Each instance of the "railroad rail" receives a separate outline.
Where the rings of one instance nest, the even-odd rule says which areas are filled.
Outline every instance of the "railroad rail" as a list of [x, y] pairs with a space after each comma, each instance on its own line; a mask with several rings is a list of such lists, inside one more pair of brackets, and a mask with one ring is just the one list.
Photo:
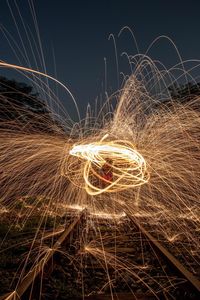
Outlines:
[[[87, 211], [85, 210], [80, 213], [70, 225], [63, 232], [55, 243], [51, 248], [40, 260], [26, 276], [25, 276], [17, 287], [15, 291], [0, 298], [0, 300], [15, 300], [19, 299], [23, 300], [32, 298], [26, 298], [27, 292], [31, 287], [34, 283], [36, 279], [44, 270], [45, 265], [51, 260], [56, 252], [60, 249], [61, 245], [67, 241], [73, 231], [87, 213]], [[179, 277], [184, 278], [185, 282], [184, 284], [184, 288], [194, 291], [194, 295], [200, 296], [200, 281], [186, 268], [156, 239], [139, 223], [137, 221], [129, 212], [125, 211], [126, 216], [135, 229], [135, 226], [141, 234], [156, 252], [160, 256], [161, 256]], [[136, 299], [140, 300], [153, 299], [159, 299], [151, 295], [147, 296], [143, 295], [127, 293], [116, 293], [111, 296], [107, 294], [99, 295], [85, 296], [84, 299], [93, 300], [116, 300], [114, 299], [123, 300]], [[73, 298], [73, 300], [78, 300], [83, 298]], [[123, 252], [123, 247], [122, 249], [116, 249]], [[105, 247], [105, 250], [110, 250]], [[129, 250], [124, 250], [127, 252]]]
[[[0, 297], [0, 300], [13, 300], [22, 299], [26, 291], [27, 293], [28, 288], [32, 285], [40, 273], [42, 273], [46, 264], [48, 263], [53, 256], [59, 249], [62, 244], [67, 240], [74, 229], [85, 215], [85, 210], [83, 210], [75, 219], [63, 232], [56, 242], [55, 243], [49, 250], [29, 272], [25, 275], [20, 283], [13, 292], [6, 295], [2, 297]], [[58, 231], [59, 235], [60, 231]], [[25, 297], [24, 299], [26, 299], [26, 295]]]
[[128, 217], [144, 236], [146, 236], [149, 241], [157, 251], [161, 254], [176, 271], [178, 273], [186, 279], [187, 283], [190, 287], [191, 288], [195, 289], [197, 293], [199, 293], [200, 296], [200, 281], [189, 271], [175, 258], [172, 254], [155, 239], [142, 225], [137, 222], [136, 221], [129, 213], [126, 213]]

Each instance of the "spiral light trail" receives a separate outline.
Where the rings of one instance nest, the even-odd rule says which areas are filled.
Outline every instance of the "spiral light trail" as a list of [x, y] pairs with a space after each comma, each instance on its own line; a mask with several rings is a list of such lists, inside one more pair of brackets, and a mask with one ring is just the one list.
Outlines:
[[[149, 181], [149, 174], [148, 174], [145, 160], [139, 152], [135, 150], [131, 142], [127, 141], [119, 140], [108, 142], [102, 141], [98, 142], [89, 144], [81, 145], [74, 145], [69, 153], [74, 156], [76, 156], [83, 159], [85, 162], [83, 174], [85, 181], [85, 189], [89, 195], [95, 195], [100, 194], [104, 192], [117, 192], [125, 189], [137, 187]], [[107, 180], [101, 173], [102, 167], [106, 164], [110, 169], [113, 175], [113, 180]]]

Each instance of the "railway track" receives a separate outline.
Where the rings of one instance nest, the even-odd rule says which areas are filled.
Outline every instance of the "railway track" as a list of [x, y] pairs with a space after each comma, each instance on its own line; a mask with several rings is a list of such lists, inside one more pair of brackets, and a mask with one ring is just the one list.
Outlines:
[[[34, 288], [33, 284], [37, 280], [39, 275], [43, 272], [46, 266], [53, 258], [53, 257], [57, 251], [59, 251], [60, 247], [66, 240], [70, 238], [70, 234], [72, 233], [74, 229], [81, 221], [84, 217], [85, 213], [84, 209], [81, 213], [76, 216], [74, 220], [62, 233], [54, 244], [41, 258], [36, 264], [23, 278], [20, 283], [13, 292], [0, 298], [0, 300], [4, 300], [3, 299], [7, 300], [24, 299], [24, 300], [31, 299], [29, 294], [33, 292]], [[49, 232], [47, 235], [42, 238], [44, 238], [49, 236]], [[55, 234], [60, 234], [60, 229], [57, 233]], [[38, 292], [38, 288], [37, 291], [35, 292]]]
[[195, 294], [193, 295], [199, 295], [200, 297], [200, 281], [182, 264], [177, 260], [175, 256], [174, 256], [159, 242], [140, 224], [129, 214], [127, 214], [128, 217], [135, 226], [137, 226], [139, 231], [148, 239], [152, 246], [167, 262], [171, 267], [177, 275], [181, 276], [186, 280], [185, 283], [184, 287], [185, 291], [190, 290]]
[[[142, 300], [149, 299], [199, 299], [200, 295], [200, 281], [182, 264], [138, 222], [138, 220], [128, 213], [120, 219], [114, 219], [109, 221], [96, 217], [89, 216], [87, 211], [82, 211], [60, 235], [57, 240], [49, 250], [23, 278], [14, 292], [0, 298], [2, 300], [9, 300], [18, 299], [22, 300], [49, 299], [82, 299], [81, 294], [85, 295], [84, 299], [104, 300], [111, 299], [125, 300], [134, 299], [138, 299]], [[63, 271], [66, 276], [61, 279], [66, 286], [69, 292], [69, 298], [66, 296], [51, 298], [48, 289], [53, 286], [52, 281], [52, 277], [62, 273], [61, 271], [55, 271], [56, 268]], [[79, 290], [80, 298], [75, 295], [70, 297], [70, 293], [74, 284], [74, 290]], [[63, 258], [61, 252], [69, 254], [70, 258]], [[40, 282], [43, 276], [44, 283]], [[73, 235], [78, 229], [78, 234]]]

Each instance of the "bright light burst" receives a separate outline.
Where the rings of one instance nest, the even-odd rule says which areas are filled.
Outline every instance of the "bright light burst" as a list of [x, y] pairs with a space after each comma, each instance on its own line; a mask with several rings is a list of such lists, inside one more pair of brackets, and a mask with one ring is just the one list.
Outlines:
[[[85, 164], [83, 174], [86, 183], [85, 188], [89, 195], [96, 195], [100, 194], [104, 192], [117, 192], [121, 191], [125, 189], [132, 188], [136, 187], [148, 182], [149, 175], [146, 168], [146, 163], [144, 159], [141, 154], [135, 150], [131, 142], [127, 141], [120, 140], [105, 142], [106, 135], [100, 142], [82, 145], [76, 145], [68, 152], [72, 155], [82, 158], [86, 161]], [[105, 163], [108, 167], [112, 169], [113, 177], [112, 181], [106, 180], [101, 173], [101, 169]], [[104, 187], [100, 188], [101, 181], [108, 184]], [[98, 188], [97, 180], [100, 183]], [[108, 158], [111, 162], [107, 162]], [[97, 185], [95, 187], [95, 180]]]

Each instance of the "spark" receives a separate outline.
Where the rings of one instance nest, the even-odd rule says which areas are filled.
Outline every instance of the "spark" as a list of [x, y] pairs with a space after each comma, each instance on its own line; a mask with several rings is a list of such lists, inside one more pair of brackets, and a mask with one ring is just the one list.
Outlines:
[[[141, 269], [146, 269], [141, 265], [133, 266], [134, 272], [128, 266], [128, 262], [104, 251], [106, 239], [101, 232], [101, 223], [120, 230], [121, 223], [126, 224], [126, 211], [153, 232], [157, 236], [165, 237], [168, 243], [173, 243], [173, 248], [179, 249], [180, 245], [184, 246], [190, 254], [190, 259], [194, 261], [192, 255], [196, 253], [199, 259], [199, 240], [198, 236], [200, 220], [199, 201], [198, 192], [200, 184], [200, 117], [199, 106], [200, 100], [197, 96], [192, 103], [178, 103], [174, 100], [170, 108], [162, 100], [170, 99], [170, 95], [166, 88], [171, 83], [176, 83], [171, 70], [159, 70], [158, 66], [149, 58], [142, 55], [130, 58], [131, 69], [135, 71], [127, 79], [118, 94], [116, 108], [112, 106], [112, 97], [109, 98], [99, 114], [94, 114], [88, 110], [86, 119], [75, 123], [68, 120], [62, 120], [63, 128], [58, 131], [52, 119], [58, 119], [51, 110], [53, 118], [48, 120], [41, 116], [39, 129], [33, 131], [29, 130], [28, 124], [20, 123], [20, 118], [3, 122], [0, 131], [0, 181], [1, 185], [0, 194], [0, 213], [3, 217], [6, 212], [22, 218], [23, 224], [36, 214], [40, 219], [33, 242], [33, 245], [39, 235], [41, 244], [38, 257], [43, 254], [42, 241], [60, 234], [63, 230], [60, 226], [53, 228], [52, 233], [41, 231], [42, 223], [49, 214], [55, 222], [60, 217], [73, 215], [73, 210], [81, 211], [86, 208], [87, 212], [87, 228], [82, 236], [80, 232], [79, 240], [85, 243], [91, 238], [87, 234], [92, 226], [94, 231], [101, 234], [101, 244], [93, 247], [91, 243], [85, 246], [85, 252], [112, 266], [118, 265], [118, 270], [128, 270], [130, 277], [143, 281], [147, 273], [140, 273]], [[0, 66], [4, 68], [11, 68], [30, 75], [42, 85], [38, 76], [44, 76], [65, 88], [70, 95], [78, 113], [78, 105], [69, 90], [51, 76], [25, 67], [9, 64], [1, 61]], [[25, 108], [15, 107], [20, 117], [27, 114]], [[105, 164], [112, 174], [111, 178], [105, 178], [104, 169]], [[45, 261], [55, 249], [49, 247], [46, 252]], [[27, 257], [23, 272], [28, 264], [31, 250]], [[40, 129], [44, 128], [51, 128], [46, 132]], [[185, 69], [183, 69], [183, 78], [185, 78]], [[188, 253], [183, 260], [187, 261]], [[137, 64], [134, 70], [134, 60]], [[117, 239], [117, 235], [111, 239]], [[184, 244], [184, 240], [190, 242]], [[34, 122], [34, 112], [32, 116]]]
[[77, 204], [73, 204], [69, 205], [65, 204], [61, 204], [61, 207], [65, 209], [69, 209], [74, 210], [82, 211], [86, 208], [85, 207]]
[[0, 214], [4, 214], [9, 212], [9, 211], [6, 207], [2, 206], [0, 206]]
[[[83, 174], [86, 183], [85, 188], [89, 195], [96, 195], [100, 194], [104, 192], [117, 192], [121, 191], [125, 189], [132, 188], [142, 185], [148, 182], [150, 176], [147, 170], [145, 159], [143, 157], [139, 152], [134, 149], [135, 148], [131, 142], [122, 140], [117, 140], [108, 142], [102, 141], [94, 143], [81, 145], [77, 145], [73, 146], [69, 153], [74, 156], [76, 156], [85, 160], [85, 164]], [[112, 168], [113, 176], [113, 181], [106, 180], [101, 174], [101, 169], [104, 164], [108, 164], [109, 167]], [[92, 182], [96, 179], [108, 183], [106, 187], [101, 188]], [[112, 164], [107, 163], [107, 159], [111, 160]]]
[[172, 243], [179, 240], [180, 238], [180, 234], [175, 234], [173, 235], [169, 236], [171, 235], [166, 236], [167, 240]]
[[10, 293], [5, 299], [6, 300], [15, 300], [19, 299], [19, 297], [16, 291], [14, 291]]
[[110, 219], [112, 220], [124, 218], [126, 216], [125, 212], [120, 213], [116, 214], [118, 213], [113, 214], [115, 213], [105, 213], [103, 210], [102, 212], [100, 211], [101, 212], [92, 213], [89, 215], [96, 217], [96, 218], [100, 218], [109, 220]]

